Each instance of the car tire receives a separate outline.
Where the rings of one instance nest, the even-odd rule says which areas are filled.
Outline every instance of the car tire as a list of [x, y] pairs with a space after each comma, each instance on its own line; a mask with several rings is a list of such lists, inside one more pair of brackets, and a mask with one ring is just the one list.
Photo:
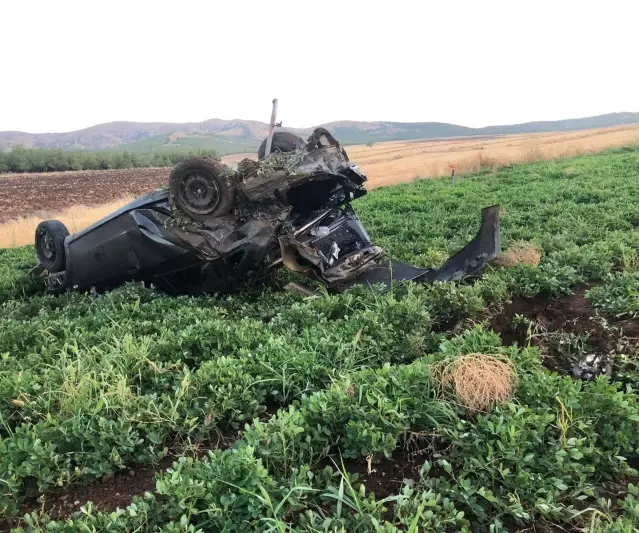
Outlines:
[[65, 270], [66, 260], [64, 243], [66, 238], [69, 234], [68, 230], [62, 222], [55, 220], [42, 221], [37, 227], [35, 234], [35, 245], [37, 256], [42, 266], [50, 273], [61, 272]]
[[171, 201], [190, 218], [200, 221], [225, 215], [231, 212], [234, 206], [235, 200], [234, 188], [231, 182], [231, 174], [228, 167], [217, 160], [206, 158], [190, 158], [175, 166], [170, 175], [169, 182]]
[[[288, 132], [282, 131], [278, 131], [273, 134], [273, 137], [271, 149], [271, 153], [278, 152], [292, 152], [305, 146], [306, 142], [298, 136]], [[266, 149], [267, 139], [264, 139], [258, 150], [258, 159], [260, 160], [264, 158]]]

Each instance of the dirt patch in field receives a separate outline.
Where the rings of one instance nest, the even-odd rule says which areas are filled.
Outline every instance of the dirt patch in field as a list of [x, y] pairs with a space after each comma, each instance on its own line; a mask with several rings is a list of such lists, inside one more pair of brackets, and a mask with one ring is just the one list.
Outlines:
[[[574, 293], [558, 298], [540, 297], [530, 298], [518, 298], [506, 305], [502, 312], [492, 320], [492, 329], [501, 335], [504, 345], [514, 345], [525, 346], [529, 343], [541, 349], [544, 365], [550, 369], [571, 374], [575, 363], [573, 356], [597, 354], [604, 356], [627, 353], [632, 347], [633, 341], [639, 338], [639, 319], [615, 320], [609, 319], [598, 314], [585, 296], [589, 286], [583, 285], [575, 289]], [[517, 314], [531, 322], [514, 323]]]
[[[168, 457], [156, 465], [136, 467], [116, 474], [107, 474], [100, 479], [88, 484], [74, 485], [54, 490], [43, 497], [41, 502], [35, 501], [28, 501], [21, 507], [19, 517], [34, 511], [43, 511], [52, 520], [62, 520], [78, 510], [88, 502], [93, 502], [97, 508], [106, 511], [113, 511], [119, 508], [125, 508], [131, 503], [133, 496], [142, 495], [147, 491], [154, 491], [156, 475], [167, 470], [176, 458]], [[0, 532], [4, 533], [21, 525], [21, 518], [17, 518], [0, 523]]]
[[146, 168], [142, 169], [89, 171], [81, 171], [29, 174], [3, 175], [0, 179], [0, 223], [31, 214], [63, 210], [76, 205], [92, 206], [105, 204], [129, 196], [136, 196], [167, 185], [170, 168]]
[[[34, 511], [42, 511], [52, 520], [63, 520], [89, 502], [93, 503], [95, 508], [107, 512], [125, 508], [130, 505], [134, 496], [141, 496], [146, 492], [155, 492], [156, 479], [157, 475], [166, 472], [179, 457], [179, 455], [169, 455], [154, 465], [137, 465], [114, 474], [108, 474], [97, 480], [87, 483], [70, 485], [53, 490], [47, 493], [38, 501], [34, 499], [25, 502], [20, 509], [19, 517], [0, 522], [0, 533], [4, 533], [20, 526], [22, 521], [21, 517]], [[190, 454], [196, 457], [203, 457], [211, 449], [229, 449], [237, 436], [229, 433]]]
[[92, 501], [98, 509], [105, 511], [112, 511], [118, 508], [125, 508], [131, 503], [133, 496], [142, 495], [146, 492], [155, 490], [155, 479], [157, 474], [165, 472], [177, 458], [167, 456], [156, 465], [143, 466], [137, 467], [114, 474], [108, 474], [96, 481], [88, 484], [68, 486], [63, 489], [59, 489], [45, 495], [42, 503], [25, 505], [20, 515], [23, 515], [36, 509], [44, 509], [51, 519], [56, 520], [64, 519], [87, 503]]
[[[347, 459], [343, 461], [344, 471], [350, 474], [357, 474], [358, 478], [353, 487], [357, 489], [359, 484], [363, 484], [366, 489], [366, 494], [374, 493], [377, 500], [398, 494], [406, 481], [418, 482], [420, 478], [420, 471], [425, 461], [432, 460], [436, 454], [443, 455], [449, 450], [449, 444], [445, 443], [437, 436], [420, 432], [409, 432], [403, 445], [397, 448], [390, 458], [384, 458], [375, 462], [365, 457], [354, 459]], [[327, 458], [321, 461], [316, 467], [320, 470], [327, 466], [340, 470], [342, 465], [337, 457], [333, 460]], [[437, 466], [430, 471], [430, 476], [443, 474]]]
[[418, 481], [420, 476], [420, 469], [426, 459], [410, 453], [404, 449], [400, 449], [390, 458], [385, 458], [379, 462], [371, 464], [364, 458], [344, 462], [345, 470], [350, 474], [358, 474], [358, 480], [354, 483], [355, 487], [360, 483], [365, 486], [367, 494], [374, 493], [376, 501], [399, 493], [406, 480]]

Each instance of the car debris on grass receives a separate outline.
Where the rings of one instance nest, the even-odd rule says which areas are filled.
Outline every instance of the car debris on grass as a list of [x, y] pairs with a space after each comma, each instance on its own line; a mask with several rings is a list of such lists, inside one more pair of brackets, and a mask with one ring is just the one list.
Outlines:
[[367, 177], [351, 162], [341, 144], [325, 129], [317, 128], [306, 142], [286, 132], [277, 132], [273, 138], [273, 152], [257, 161], [242, 160], [235, 171], [215, 159], [194, 158], [181, 162], [172, 169], [168, 186], [144, 195], [83, 230], [71, 235], [60, 221], [43, 221], [36, 230], [35, 242], [39, 263], [32, 272], [43, 276], [51, 292], [112, 288], [129, 281], [148, 281], [171, 293], [184, 294], [227, 292], [250, 279], [258, 278], [282, 266], [320, 281], [332, 290], [341, 291], [362, 284], [391, 286], [392, 282], [408, 280], [423, 282], [459, 280], [480, 273], [500, 252], [499, 205], [483, 208], [481, 226], [475, 238], [437, 270], [416, 267], [387, 258], [382, 248], [374, 244], [351, 206], [351, 202], [365, 195]]

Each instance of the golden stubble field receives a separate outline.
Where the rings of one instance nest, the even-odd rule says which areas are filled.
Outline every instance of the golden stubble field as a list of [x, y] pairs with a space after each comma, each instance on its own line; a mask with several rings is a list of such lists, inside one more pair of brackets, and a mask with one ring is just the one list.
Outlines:
[[[639, 144], [639, 125], [613, 128], [544, 134], [526, 134], [503, 136], [437, 139], [415, 141], [375, 143], [371, 146], [364, 145], [348, 146], [347, 151], [351, 160], [359, 165], [369, 178], [368, 189], [410, 181], [415, 179], [450, 175], [453, 167], [458, 175], [475, 172], [483, 168], [494, 169], [512, 163], [571, 157], [615, 147]], [[164, 185], [171, 169], [140, 169], [136, 170], [89, 171], [48, 174], [0, 174], [0, 248], [32, 244], [35, 227], [40, 221], [49, 218], [61, 219], [73, 233], [99, 219], [149, 188]], [[235, 154], [221, 158], [232, 167], [245, 157], [256, 158], [256, 154]], [[3, 189], [6, 193], [19, 191], [18, 195], [2, 194]], [[113, 192], [121, 190], [121, 199]], [[102, 188], [100, 182], [109, 185]]]
[[483, 168], [495, 169], [513, 163], [540, 160], [573, 157], [587, 153], [600, 151], [608, 148], [639, 144], [639, 125], [625, 127], [546, 134], [533, 134], [478, 138], [469, 138], [379, 143], [371, 147], [362, 145], [348, 147], [348, 155], [369, 176], [370, 188], [410, 181], [414, 179], [450, 175], [453, 165], [456, 169], [456, 175], [476, 172]]

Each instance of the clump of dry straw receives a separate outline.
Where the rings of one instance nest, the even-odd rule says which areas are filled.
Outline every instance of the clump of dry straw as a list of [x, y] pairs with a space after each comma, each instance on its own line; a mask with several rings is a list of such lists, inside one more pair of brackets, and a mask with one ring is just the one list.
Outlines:
[[534, 244], [522, 241], [514, 242], [510, 248], [503, 252], [494, 260], [493, 264], [506, 268], [511, 268], [517, 265], [539, 266], [541, 259], [541, 252]]
[[458, 402], [471, 412], [486, 411], [489, 407], [497, 403], [504, 403], [512, 397], [517, 380], [517, 375], [512, 361], [503, 355], [491, 354], [472, 353], [457, 357], [452, 360], [446, 360], [433, 364], [431, 371], [431, 378], [436, 386], [440, 388], [443, 395], [454, 394]]

